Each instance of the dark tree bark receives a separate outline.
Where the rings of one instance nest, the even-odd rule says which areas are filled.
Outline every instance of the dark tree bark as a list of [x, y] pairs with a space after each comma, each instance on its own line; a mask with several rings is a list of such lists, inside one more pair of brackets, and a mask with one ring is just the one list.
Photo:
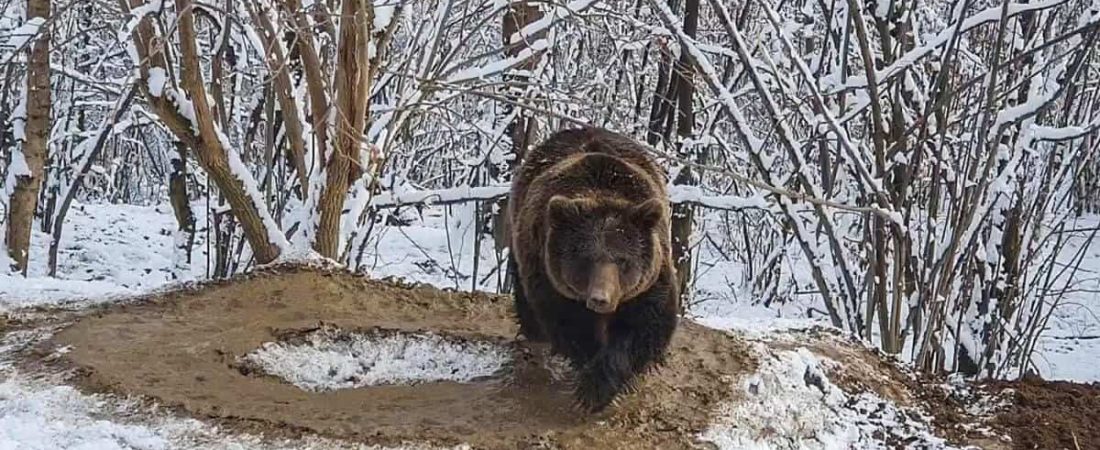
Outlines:
[[[702, 157], [697, 147], [685, 152], [682, 147], [685, 140], [693, 137], [695, 122], [693, 106], [694, 88], [694, 68], [686, 55], [682, 55], [676, 69], [677, 95], [677, 132], [681, 146], [680, 157], [692, 160], [698, 160]], [[695, 207], [689, 204], [678, 204], [672, 210], [672, 246], [679, 279], [681, 296], [688, 296], [692, 275], [692, 263], [690, 243], [695, 213]], [[691, 37], [696, 37], [699, 15], [699, 0], [687, 0], [685, 4], [684, 19], [684, 31]], [[697, 173], [693, 168], [685, 166], [673, 181], [673, 185], [697, 185], [699, 181]]]
[[[684, 141], [694, 136], [694, 118], [693, 99], [695, 91], [694, 84], [694, 67], [685, 51], [678, 61], [672, 62], [670, 54], [666, 52], [662, 56], [662, 60], [646, 138], [649, 145], [655, 145], [664, 140], [668, 141], [674, 125], [678, 140], [677, 155], [682, 160], [696, 162], [702, 158], [695, 148], [685, 148]], [[688, 204], [679, 204], [672, 207], [672, 241], [673, 253], [682, 296], [687, 297], [692, 276], [692, 262], [690, 252], [690, 240], [693, 227], [695, 208]], [[699, 15], [699, 0], [688, 0], [684, 3], [683, 18], [683, 31], [689, 36], [694, 38], [697, 32]], [[699, 181], [696, 171], [685, 165], [673, 181], [673, 185], [697, 185]], [[670, 0], [670, 6], [675, 8], [676, 0]]]
[[172, 169], [169, 178], [169, 197], [174, 213], [179, 231], [185, 234], [185, 241], [176, 243], [177, 247], [176, 251], [182, 252], [187, 264], [192, 264], [192, 250], [194, 242], [196, 221], [190, 205], [187, 189], [186, 175], [187, 147], [179, 141], [173, 142], [177, 152], [171, 161]]
[[[506, 135], [510, 138], [512, 158], [506, 168], [489, 165], [490, 177], [501, 181], [512, 173], [520, 164], [537, 131], [538, 124], [535, 118], [527, 115], [522, 111], [515, 111], [516, 106], [505, 103], [502, 107], [502, 116], [506, 117], [515, 112], [515, 117], [507, 124]], [[514, 57], [524, 50], [532, 41], [542, 38], [546, 32], [542, 32], [515, 43], [511, 42], [511, 37], [528, 25], [542, 18], [543, 14], [536, 4], [524, 0], [512, 2], [502, 21], [502, 41], [507, 56]], [[510, 229], [507, 218], [507, 201], [502, 199], [488, 205], [496, 205], [490, 212], [490, 219], [496, 251], [499, 259], [506, 248], [510, 247]], [[521, 99], [523, 90], [529, 81], [528, 71], [536, 69], [542, 56], [536, 56], [526, 61], [515, 69], [520, 73], [509, 73], [505, 75], [506, 80], [514, 83], [515, 87], [507, 88], [506, 97], [515, 102]], [[501, 290], [508, 291], [513, 282], [510, 272], [506, 272]]]

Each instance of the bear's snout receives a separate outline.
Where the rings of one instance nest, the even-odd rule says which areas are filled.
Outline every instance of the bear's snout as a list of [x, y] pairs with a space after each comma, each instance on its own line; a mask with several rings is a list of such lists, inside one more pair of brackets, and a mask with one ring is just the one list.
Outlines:
[[605, 263], [600, 263], [596, 267], [592, 274], [585, 297], [586, 307], [595, 312], [601, 314], [606, 314], [614, 312], [617, 308], [617, 291], [619, 287], [619, 277], [618, 268], [615, 264]]
[[615, 307], [609, 295], [605, 292], [597, 292], [595, 293], [590, 293], [586, 300], [586, 304], [587, 308], [597, 313], [606, 314], [613, 312]]

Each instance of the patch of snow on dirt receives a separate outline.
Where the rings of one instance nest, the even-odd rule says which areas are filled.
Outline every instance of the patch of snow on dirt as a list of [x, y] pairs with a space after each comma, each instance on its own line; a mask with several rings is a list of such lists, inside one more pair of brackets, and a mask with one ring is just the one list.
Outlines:
[[304, 390], [318, 392], [387, 384], [416, 384], [425, 382], [444, 381], [466, 382], [496, 374], [510, 362], [510, 351], [503, 346], [481, 341], [461, 341], [430, 333], [345, 334], [333, 329], [322, 329], [305, 335], [302, 342], [268, 342], [258, 349], [242, 357], [243, 362], [257, 367], [265, 373], [279, 377]]
[[[0, 450], [45, 450], [68, 449], [107, 450], [159, 450], [163, 449], [200, 450], [292, 450], [328, 450], [349, 449], [372, 450], [429, 450], [442, 448], [415, 444], [393, 447], [387, 447], [350, 443], [318, 437], [308, 437], [301, 439], [265, 439], [254, 435], [231, 433], [195, 419], [177, 417], [157, 408], [109, 396], [83, 394], [56, 376], [23, 373], [13, 366], [13, 354], [50, 336], [49, 330], [13, 331], [0, 336]], [[456, 446], [454, 450], [468, 450], [468, 446]]]
[[952, 449], [944, 440], [935, 437], [927, 424], [928, 420], [919, 412], [899, 406], [872, 393], [850, 395], [828, 380], [825, 373], [835, 362], [820, 358], [804, 348], [771, 353], [765, 346], [757, 344], [757, 352], [762, 355], [759, 371], [741, 382], [742, 396], [746, 399], [720, 409], [717, 421], [699, 437], [723, 449], [860, 449], [895, 448]]

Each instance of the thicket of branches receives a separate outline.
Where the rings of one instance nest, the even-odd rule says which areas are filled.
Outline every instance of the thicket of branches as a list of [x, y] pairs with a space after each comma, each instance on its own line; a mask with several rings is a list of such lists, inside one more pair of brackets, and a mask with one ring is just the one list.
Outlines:
[[474, 268], [471, 286], [495, 273], [497, 290], [509, 289], [499, 268], [507, 253], [502, 207], [512, 169], [528, 147], [556, 128], [586, 124], [608, 127], [646, 141], [673, 176], [674, 240], [682, 279], [690, 294], [694, 269], [707, 258], [725, 258], [743, 266], [740, 283], [762, 302], [783, 302], [797, 291], [818, 296], [832, 324], [932, 371], [958, 371], [977, 376], [1013, 376], [1028, 370], [1032, 348], [1078, 266], [1055, 261], [1068, 240], [1067, 218], [1097, 209], [1100, 112], [1100, 2], [1079, 0], [1007, 1], [980, 0], [888, 1], [577, 0], [562, 2], [484, 0], [0, 0], [0, 173], [6, 252], [15, 271], [25, 271], [31, 226], [51, 234], [51, 274], [72, 200], [143, 204], [170, 201], [177, 217], [178, 266], [186, 267], [199, 240], [207, 245], [209, 276], [223, 277], [258, 263], [320, 255], [361, 269], [365, 248], [380, 227], [401, 223], [399, 212], [424, 202], [474, 204], [476, 262], [483, 238], [496, 241], [495, 267]]

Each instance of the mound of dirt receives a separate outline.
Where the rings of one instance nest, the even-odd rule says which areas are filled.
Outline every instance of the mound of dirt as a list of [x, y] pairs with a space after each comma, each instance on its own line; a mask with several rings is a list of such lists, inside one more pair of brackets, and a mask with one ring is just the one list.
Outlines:
[[1005, 430], [1013, 437], [1014, 449], [1066, 449], [1071, 450], [1100, 448], [1100, 383], [1084, 384], [1059, 381], [1048, 381], [1035, 376], [1027, 376], [1018, 381], [999, 381], [987, 383], [983, 388], [992, 394], [1006, 397], [1009, 401], [992, 422]]
[[[50, 348], [67, 347], [62, 363], [77, 369], [77, 385], [92, 391], [134, 394], [248, 431], [266, 433], [307, 432], [373, 444], [394, 445], [409, 442], [446, 445], [469, 444], [476, 448], [681, 448], [696, 445], [696, 436], [708, 426], [717, 407], [739, 393], [731, 386], [757, 368], [747, 344], [739, 338], [686, 321], [676, 333], [667, 365], [645, 377], [637, 393], [623, 397], [618, 406], [599, 416], [580, 415], [573, 407], [570, 385], [556, 376], [546, 362], [546, 348], [514, 342], [517, 331], [509, 297], [445, 291], [429, 287], [402, 285], [338, 273], [284, 267], [190, 290], [165, 293], [137, 303], [108, 307], [78, 319], [46, 343]], [[264, 345], [324, 327], [360, 332], [434, 332], [462, 339], [498, 343], [511, 349], [511, 365], [501, 375], [465, 383], [443, 381], [406, 385], [378, 385], [313, 393], [241, 365], [241, 357]]]

